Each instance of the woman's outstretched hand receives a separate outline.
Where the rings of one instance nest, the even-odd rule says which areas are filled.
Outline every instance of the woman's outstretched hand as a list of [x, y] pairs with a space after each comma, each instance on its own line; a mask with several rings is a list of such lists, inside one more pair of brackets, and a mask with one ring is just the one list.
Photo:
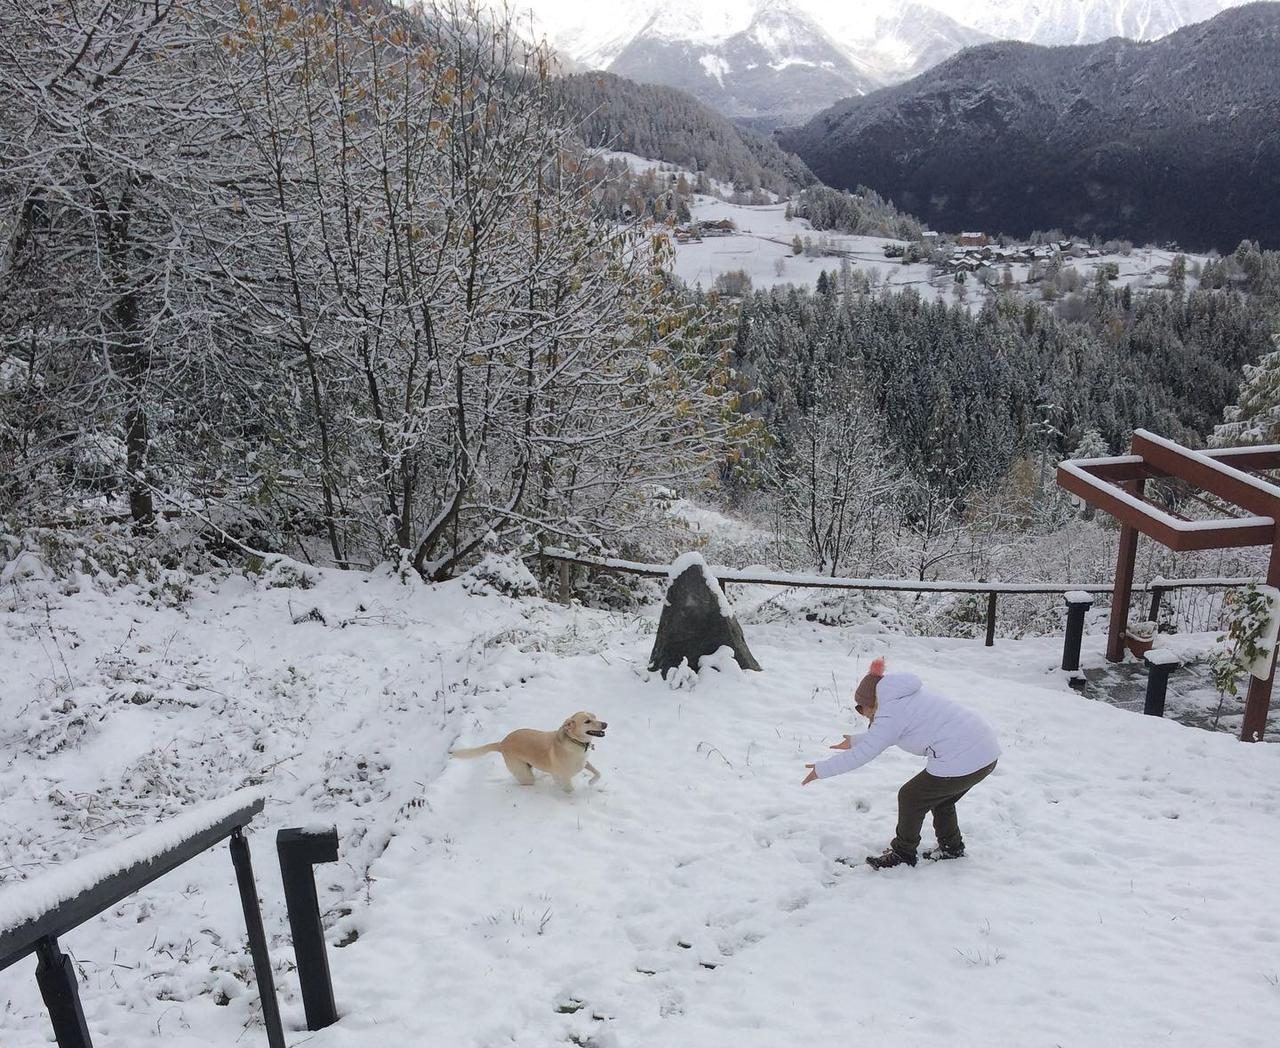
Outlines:
[[852, 736], [845, 734], [840, 742], [833, 744], [828, 748], [835, 750], [848, 750], [851, 746], [852, 740]]
[[802, 781], [800, 785], [806, 785], [811, 782], [816, 780], [818, 777], [813, 763], [804, 765], [808, 769], [808, 772]]

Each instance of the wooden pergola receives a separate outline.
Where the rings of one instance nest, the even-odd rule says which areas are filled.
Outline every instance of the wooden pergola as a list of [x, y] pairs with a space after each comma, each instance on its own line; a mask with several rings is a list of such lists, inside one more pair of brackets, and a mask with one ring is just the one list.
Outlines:
[[[1176, 551], [1270, 546], [1266, 584], [1280, 587], [1280, 488], [1260, 474], [1280, 467], [1280, 445], [1194, 451], [1143, 429], [1134, 432], [1130, 455], [1064, 461], [1058, 466], [1057, 481], [1066, 490], [1116, 517], [1121, 526], [1106, 656], [1112, 662], [1122, 661], [1133, 581], [1138, 535], [1143, 534]], [[1193, 521], [1144, 499], [1145, 482], [1152, 478], [1175, 478], [1215, 497], [1221, 505], [1192, 494], [1219, 516], [1212, 519]], [[1260, 742], [1265, 730], [1275, 671], [1274, 660], [1266, 680], [1251, 676], [1240, 739]]]

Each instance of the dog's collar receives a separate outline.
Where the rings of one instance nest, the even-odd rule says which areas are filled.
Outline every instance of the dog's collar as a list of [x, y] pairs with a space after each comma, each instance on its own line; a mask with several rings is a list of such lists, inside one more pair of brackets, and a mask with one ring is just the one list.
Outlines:
[[565, 732], [565, 738], [568, 740], [581, 746], [585, 751], [591, 749], [591, 743], [587, 742], [583, 742]]

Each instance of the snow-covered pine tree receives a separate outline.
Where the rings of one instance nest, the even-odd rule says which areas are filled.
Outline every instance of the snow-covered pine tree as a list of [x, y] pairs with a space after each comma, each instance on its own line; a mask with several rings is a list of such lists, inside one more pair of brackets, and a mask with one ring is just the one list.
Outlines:
[[1211, 447], [1224, 447], [1251, 444], [1268, 444], [1280, 442], [1280, 333], [1272, 337], [1277, 349], [1263, 355], [1257, 364], [1244, 366], [1244, 380], [1240, 388], [1237, 403], [1226, 408], [1223, 423], [1215, 427], [1210, 438]]
[[1106, 441], [1096, 427], [1088, 426], [1080, 435], [1073, 450], [1069, 454], [1068, 459], [1089, 459], [1105, 457], [1111, 453]]

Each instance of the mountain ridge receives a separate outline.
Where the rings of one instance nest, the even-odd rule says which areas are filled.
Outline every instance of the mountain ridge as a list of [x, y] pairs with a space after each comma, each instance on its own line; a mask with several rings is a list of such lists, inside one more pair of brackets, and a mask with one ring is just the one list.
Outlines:
[[1280, 243], [1280, 135], [1273, 114], [1280, 111], [1280, 86], [1270, 71], [1280, 67], [1280, 3], [1258, 3], [1234, 8], [1156, 41], [1141, 43], [1115, 38], [1097, 44], [1055, 47], [1004, 41], [968, 49], [907, 83], [835, 104], [802, 126], [779, 133], [780, 144], [799, 155], [822, 180], [840, 189], [864, 183], [940, 228], [980, 228], [1022, 236], [1035, 229], [1063, 228], [1076, 233], [1183, 242], [1192, 247], [1229, 249], [1247, 236]]
[[[573, 0], [525, 0], [533, 9], [532, 22], [577, 70], [602, 69], [645, 82], [679, 87], [741, 122], [768, 128], [801, 120], [845, 96], [864, 93], [910, 79], [966, 47], [1006, 38], [1049, 44], [1097, 42], [1115, 35], [1148, 40], [1209, 17], [1244, 0], [1043, 0], [1018, 6], [995, 0], [865, 0], [857, 5], [837, 4], [829, 0], [705, 0], [695, 6], [673, 0], [634, 0], [613, 4], [597, 13]], [[758, 31], [767, 23], [791, 26], [790, 55], [780, 53], [780, 34]]]

